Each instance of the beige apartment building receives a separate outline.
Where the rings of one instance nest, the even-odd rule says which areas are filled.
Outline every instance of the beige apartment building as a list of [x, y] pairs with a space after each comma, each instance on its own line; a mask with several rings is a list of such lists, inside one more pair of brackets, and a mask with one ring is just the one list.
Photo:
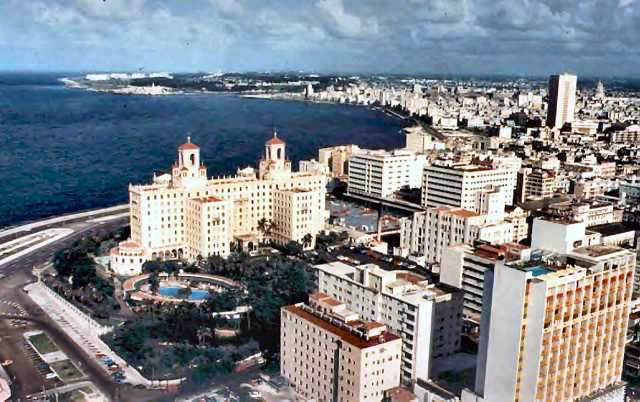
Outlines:
[[[495, 213], [488, 213], [480, 214], [476, 212], [454, 207], [444, 207], [428, 208], [424, 211], [415, 213], [411, 219], [405, 217], [401, 221], [401, 229], [400, 248], [403, 253], [423, 257], [426, 263], [436, 263], [440, 262], [444, 250], [452, 244], [471, 244], [478, 239], [494, 244], [504, 244], [512, 241], [514, 237], [514, 224], [498, 218], [500, 215], [504, 216], [504, 208], [501, 214]], [[498, 204], [504, 207], [504, 203]]]
[[511, 263], [502, 260], [485, 273], [485, 295], [483, 302], [486, 313], [482, 317], [475, 391], [463, 391], [462, 402], [518, 401], [522, 402], [587, 400], [596, 393], [611, 389], [620, 384], [635, 270], [636, 253], [621, 248], [608, 246], [590, 246], [576, 249], [564, 256], [556, 255], [549, 259], [539, 258]]
[[360, 320], [358, 314], [348, 310], [344, 304], [322, 293], [314, 293], [309, 296], [309, 306], [302, 303], [283, 307], [281, 311], [281, 373], [289, 382], [301, 399], [322, 402], [344, 401], [367, 402], [382, 401], [387, 391], [400, 385], [400, 362], [402, 350], [402, 340], [396, 335], [386, 330], [386, 326], [375, 321], [365, 322]]
[[413, 272], [401, 270], [387, 271], [373, 264], [353, 266], [340, 262], [334, 262], [314, 266], [317, 283], [317, 290], [345, 304], [346, 308], [357, 313], [363, 320], [380, 322], [402, 338], [401, 380], [404, 387], [412, 388], [420, 380], [428, 380], [430, 376], [430, 369], [434, 359], [450, 356], [459, 351], [462, 334], [462, 319], [463, 295], [461, 291], [442, 284], [429, 283], [427, 279]]
[[[325, 175], [309, 172], [292, 173], [291, 162], [286, 158], [284, 142], [275, 134], [267, 143], [257, 172], [252, 168], [239, 169], [236, 176], [229, 177], [207, 178], [206, 168], [200, 159], [200, 148], [189, 140], [178, 148], [178, 157], [169, 174], [154, 176], [153, 183], [144, 185], [129, 185], [131, 238], [126, 243], [127, 247], [112, 250], [112, 269], [122, 275], [138, 274], [144, 261], [157, 258], [184, 258], [191, 260], [212, 255], [227, 256], [234, 245], [251, 250], [264, 240], [271, 240], [281, 243], [296, 241], [308, 248], [313, 247], [316, 234], [323, 229], [325, 218]], [[138, 258], [126, 258], [133, 254]]]
[[330, 177], [336, 179], [346, 180], [348, 173], [348, 163], [352, 153], [359, 151], [359, 147], [356, 145], [345, 145], [323, 148], [319, 149], [318, 160], [320, 164], [328, 167], [330, 173]]

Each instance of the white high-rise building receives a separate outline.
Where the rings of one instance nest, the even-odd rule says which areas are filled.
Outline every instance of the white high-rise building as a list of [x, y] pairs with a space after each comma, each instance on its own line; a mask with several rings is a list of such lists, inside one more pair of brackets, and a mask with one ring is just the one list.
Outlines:
[[505, 205], [512, 205], [519, 167], [506, 163], [493, 167], [489, 166], [469, 165], [446, 166], [442, 164], [426, 166], [424, 170], [422, 188], [422, 207], [451, 206], [473, 211], [477, 210], [476, 202], [478, 201], [477, 194], [491, 186], [499, 188], [504, 197]]
[[374, 321], [364, 321], [344, 304], [324, 294], [314, 293], [309, 296], [309, 306], [302, 303], [283, 307], [281, 311], [281, 373], [300, 397], [310, 401], [347, 401], [378, 402], [383, 400], [385, 392], [400, 385], [400, 363], [402, 356], [402, 341], [398, 336], [388, 331], [385, 325]]
[[525, 402], [593, 400], [591, 396], [620, 385], [626, 336], [630, 314], [636, 255], [631, 251], [609, 246], [594, 246], [577, 249], [565, 256], [545, 261], [541, 259], [506, 263], [503, 259], [485, 273], [485, 282], [475, 391], [463, 390], [462, 402], [480, 402], [515, 401]]
[[426, 157], [407, 150], [396, 150], [392, 151], [378, 150], [359, 150], [351, 155], [349, 162], [348, 187], [349, 193], [365, 195], [378, 198], [387, 198], [392, 197], [394, 193], [404, 187], [413, 188], [421, 188], [421, 173], [426, 163]]
[[[265, 156], [260, 160], [257, 175], [253, 168], [238, 170], [238, 176], [207, 179], [206, 168], [200, 159], [200, 148], [189, 140], [178, 148], [178, 157], [169, 174], [154, 177], [154, 183], [145, 185], [133, 185], [129, 186], [131, 239], [111, 251], [111, 266], [119, 275], [138, 275], [144, 261], [159, 258], [184, 258], [191, 260], [212, 255], [228, 256], [233, 242], [246, 249], [251, 249], [267, 238], [282, 244], [292, 240], [302, 243], [308, 233], [315, 239], [315, 235], [324, 228], [325, 214], [326, 175], [314, 172], [292, 172], [291, 165], [285, 154], [285, 143], [275, 134], [265, 143]], [[272, 229], [268, 234], [261, 230], [260, 220], [265, 220]], [[313, 247], [313, 243], [306, 242], [306, 247]]]
[[444, 206], [446, 207], [429, 208], [425, 211], [415, 213], [411, 219], [405, 217], [401, 221], [401, 234], [400, 247], [405, 253], [424, 258], [424, 263], [439, 263], [444, 250], [451, 245], [458, 244], [471, 244], [478, 239], [494, 244], [504, 244], [512, 241], [514, 227], [513, 223], [504, 221], [495, 215], [483, 214], [459, 208]]
[[318, 291], [326, 294], [345, 304], [349, 309], [359, 314], [363, 319], [380, 322], [388, 326], [390, 330], [402, 336], [402, 384], [411, 387], [418, 379], [429, 380], [430, 365], [433, 359], [451, 355], [459, 350], [462, 326], [462, 292], [449, 286], [431, 284], [423, 277], [408, 271], [386, 271], [373, 264], [353, 266], [338, 262], [314, 266], [317, 274]]
[[547, 126], [561, 128], [566, 123], [572, 123], [574, 120], [576, 101], [577, 75], [564, 73], [564, 74], [550, 76], [549, 81], [549, 93], [547, 121]]
[[499, 246], [486, 244], [480, 244], [475, 247], [465, 244], [458, 244], [446, 248], [443, 253], [440, 271], [440, 282], [464, 290], [464, 317], [479, 324], [483, 309], [482, 301], [485, 283], [485, 272], [494, 267], [499, 258], [504, 258], [508, 261], [519, 260], [529, 255], [531, 250], [527, 246], [511, 243]]

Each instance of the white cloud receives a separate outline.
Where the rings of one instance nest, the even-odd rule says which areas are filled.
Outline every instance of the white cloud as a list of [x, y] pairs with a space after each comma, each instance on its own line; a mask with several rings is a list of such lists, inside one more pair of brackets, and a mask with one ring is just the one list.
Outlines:
[[377, 22], [374, 18], [370, 18], [365, 21], [357, 16], [346, 12], [344, 5], [342, 0], [320, 0], [315, 4], [318, 10], [331, 18], [328, 24], [328, 28], [332, 30], [340, 36], [353, 37], [365, 34], [376, 33], [378, 28]]
[[238, 0], [209, 0], [209, 1], [216, 11], [220, 12], [222, 15], [231, 16], [238, 16], [244, 14], [245, 10], [243, 4]]
[[81, 12], [90, 17], [123, 19], [136, 18], [142, 15], [144, 10], [145, 0], [74, 0], [75, 5]]

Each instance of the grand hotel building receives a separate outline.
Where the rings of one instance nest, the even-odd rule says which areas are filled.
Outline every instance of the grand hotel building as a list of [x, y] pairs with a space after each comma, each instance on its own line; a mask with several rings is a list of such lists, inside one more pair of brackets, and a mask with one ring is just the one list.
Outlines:
[[134, 275], [140, 272], [144, 261], [157, 258], [184, 258], [191, 260], [212, 255], [228, 256], [233, 243], [250, 250], [264, 240], [271, 240], [281, 243], [296, 241], [313, 248], [316, 233], [323, 229], [325, 218], [325, 179], [323, 175], [310, 172], [292, 172], [291, 163], [285, 156], [285, 143], [275, 134], [266, 142], [264, 155], [260, 161], [258, 171], [252, 168], [239, 169], [236, 176], [207, 179], [206, 168], [200, 161], [200, 148], [189, 139], [178, 148], [178, 157], [169, 174], [154, 177], [153, 184], [129, 186], [131, 239], [121, 243], [111, 251], [111, 267], [117, 273], [123, 275]]

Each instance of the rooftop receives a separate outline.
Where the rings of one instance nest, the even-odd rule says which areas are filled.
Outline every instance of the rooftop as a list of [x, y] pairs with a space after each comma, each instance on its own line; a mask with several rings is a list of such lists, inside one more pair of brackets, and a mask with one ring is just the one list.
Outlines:
[[573, 250], [573, 253], [590, 257], [595, 258], [601, 257], [616, 253], [622, 250], [621, 248], [616, 246], [600, 245], [594, 245], [592, 246], [584, 247]]
[[604, 236], [611, 236], [624, 233], [632, 232], [636, 231], [633, 228], [623, 223], [608, 223], [604, 224], [598, 225], [588, 227], [587, 229], [601, 234]]
[[[330, 321], [326, 318], [321, 318], [320, 313], [316, 314], [309, 311], [312, 310], [302, 304], [297, 305], [291, 305], [283, 307], [284, 310], [301, 318], [324, 330], [325, 330], [341, 338], [343, 341], [361, 349], [367, 348], [375, 346], [400, 339], [397, 335], [385, 330], [380, 336], [367, 337], [357, 334], [358, 329], [357, 324], [352, 326], [350, 331], [346, 325], [338, 325]], [[357, 322], [362, 327], [368, 323]]]

